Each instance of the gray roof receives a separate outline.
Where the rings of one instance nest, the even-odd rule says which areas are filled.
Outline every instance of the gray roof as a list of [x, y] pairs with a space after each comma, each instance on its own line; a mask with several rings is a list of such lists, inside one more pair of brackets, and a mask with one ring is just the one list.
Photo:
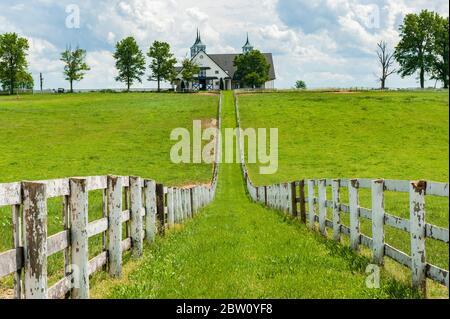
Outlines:
[[[234, 80], [234, 76], [237, 69], [234, 65], [234, 60], [236, 56], [241, 54], [208, 54], [209, 57], [220, 67], [225, 71], [227, 71], [230, 77]], [[269, 74], [269, 80], [275, 80], [276, 78], [274, 66], [272, 53], [263, 53], [267, 61], [270, 65]]]

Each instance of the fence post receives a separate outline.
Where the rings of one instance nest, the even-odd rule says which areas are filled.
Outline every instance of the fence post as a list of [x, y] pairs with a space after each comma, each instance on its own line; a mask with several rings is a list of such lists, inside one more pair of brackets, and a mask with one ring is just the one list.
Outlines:
[[195, 211], [194, 202], [194, 188], [190, 188], [189, 190], [190, 204], [190, 212], [192, 219], [194, 216]]
[[173, 228], [175, 223], [174, 208], [174, 192], [173, 188], [168, 188], [167, 198], [168, 214], [168, 225], [169, 229]]
[[23, 196], [23, 213], [25, 233], [24, 240], [24, 267], [25, 265], [24, 283], [25, 299], [48, 299], [47, 274], [47, 208], [46, 185], [42, 183], [22, 182]]
[[142, 202], [142, 179], [139, 177], [130, 177], [130, 205], [131, 227], [132, 251], [132, 255], [135, 259], [141, 256], [143, 252], [143, 220], [142, 211], [143, 207]]
[[319, 195], [319, 220], [320, 232], [323, 236], [327, 236], [326, 222], [327, 212], [327, 198], [326, 194], [327, 180], [323, 179], [319, 181], [319, 191], [318, 189]]
[[411, 182], [410, 189], [410, 210], [411, 232], [411, 247], [412, 269], [412, 280], [413, 286], [419, 290], [425, 297], [426, 293], [426, 250], [425, 239], [426, 233], [425, 210], [425, 196], [427, 185], [426, 181], [419, 181], [417, 182]]
[[350, 245], [353, 250], [359, 250], [360, 238], [360, 230], [359, 207], [359, 197], [358, 195], [359, 183], [357, 179], [349, 180], [349, 195], [350, 217]]
[[299, 183], [300, 201], [300, 219], [303, 224], [306, 224], [306, 218], [307, 220], [306, 213], [306, 209], [305, 190], [305, 180], [301, 180]]
[[265, 206], [268, 206], [267, 186], [264, 186], [264, 202]]
[[[12, 208], [13, 233], [13, 243], [15, 249], [20, 249], [20, 247], [23, 247], [22, 240], [22, 226], [20, 208], [20, 204], [18, 205], [13, 205]], [[23, 282], [22, 277], [22, 267], [15, 272], [14, 277], [14, 299], [22, 299], [22, 286]]]
[[297, 202], [297, 182], [292, 182], [291, 185], [291, 212], [292, 216], [297, 217], [298, 217]]
[[122, 272], [122, 251], [121, 247], [122, 235], [122, 178], [115, 176], [108, 176], [107, 183], [108, 209], [108, 220], [109, 224], [108, 233], [109, 272], [110, 276], [117, 278], [121, 276]]
[[332, 181], [332, 190], [333, 212], [333, 239], [338, 242], [342, 241], [341, 240], [341, 224], [340, 203], [340, 185], [341, 181], [338, 179]]
[[310, 228], [315, 231], [316, 217], [315, 196], [315, 181], [313, 180], [308, 180], [308, 196], [309, 216]]
[[376, 180], [372, 182], [372, 226], [373, 248], [373, 261], [375, 264], [382, 265], [384, 264], [385, 238], [384, 227], [385, 214], [384, 203], [384, 180]]
[[156, 188], [157, 216], [157, 222], [158, 220], [157, 226], [158, 232], [160, 235], [164, 235], [165, 231], [165, 218], [164, 214], [165, 214], [164, 210], [165, 206], [164, 199], [165, 201], [164, 194], [164, 186], [161, 184], [156, 184]]
[[70, 225], [72, 265], [77, 266], [77, 271], [72, 274], [77, 274], [77, 276], [73, 278], [73, 287], [71, 293], [71, 297], [74, 299], [89, 299], [89, 275], [88, 264], [89, 260], [88, 245], [88, 236], [87, 232], [88, 220], [88, 201], [87, 180], [72, 178], [70, 181], [70, 196], [69, 200], [70, 214]]
[[145, 196], [146, 220], [146, 234], [147, 242], [151, 243], [155, 240], [156, 234], [156, 185], [155, 181], [151, 180], [145, 180], [145, 186], [144, 190]]

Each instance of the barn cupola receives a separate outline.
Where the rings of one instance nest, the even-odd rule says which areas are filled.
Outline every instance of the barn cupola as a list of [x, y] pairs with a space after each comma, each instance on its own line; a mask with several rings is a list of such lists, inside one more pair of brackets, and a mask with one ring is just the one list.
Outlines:
[[249, 52], [253, 51], [254, 47], [250, 44], [248, 33], [247, 34], [247, 40], [244, 46], [243, 47], [243, 52], [244, 54]]
[[206, 53], [206, 45], [203, 44], [201, 40], [201, 36], [199, 31], [197, 28], [197, 36], [196, 40], [194, 44], [191, 48], [191, 58], [192, 58], [200, 52], [202, 51]]

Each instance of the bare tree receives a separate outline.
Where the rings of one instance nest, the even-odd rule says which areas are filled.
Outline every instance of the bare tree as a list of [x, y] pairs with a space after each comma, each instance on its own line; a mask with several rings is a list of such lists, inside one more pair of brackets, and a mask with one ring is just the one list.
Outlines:
[[384, 41], [382, 41], [377, 44], [378, 48], [377, 53], [378, 59], [381, 69], [381, 74], [379, 78], [379, 80], [381, 84], [381, 88], [383, 91], [386, 87], [386, 81], [389, 76], [396, 72], [397, 72], [397, 70], [393, 68], [395, 61], [394, 57], [394, 53], [389, 51], [387, 47], [387, 43]]

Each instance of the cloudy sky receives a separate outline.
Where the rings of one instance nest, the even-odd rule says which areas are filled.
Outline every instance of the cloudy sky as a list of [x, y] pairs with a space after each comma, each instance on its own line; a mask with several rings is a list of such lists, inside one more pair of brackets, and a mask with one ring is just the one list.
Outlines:
[[[68, 45], [79, 46], [88, 51], [87, 61], [92, 69], [83, 81], [77, 84], [77, 88], [115, 88], [123, 85], [114, 81], [115, 71], [112, 55], [115, 43], [122, 38], [130, 35], [134, 36], [145, 53], [154, 40], [168, 41], [178, 59], [185, 57], [194, 41], [197, 26], [201, 29], [202, 37], [209, 53], [240, 53], [247, 31], [254, 46], [262, 51], [273, 52], [277, 76], [276, 87], [281, 88], [291, 87], [299, 79], [305, 80], [309, 87], [352, 87], [357, 86], [376, 87], [376, 42], [385, 39], [392, 49], [398, 41], [398, 27], [405, 14], [425, 9], [434, 10], [448, 17], [449, 5], [446, 0], [235, 0], [220, 1], [200, 0], [96, 0], [0, 0], [0, 33], [17, 32], [30, 40], [29, 63], [37, 85], [40, 71], [44, 74], [46, 88], [66, 87], [61, 71], [63, 67], [59, 59], [60, 52]], [[387, 84], [392, 87], [414, 87], [418, 84], [415, 77], [402, 79], [394, 75]], [[144, 81], [142, 87], [155, 87], [155, 83]], [[79, 9], [79, 27], [73, 17]], [[426, 83], [434, 87], [434, 81]]]

